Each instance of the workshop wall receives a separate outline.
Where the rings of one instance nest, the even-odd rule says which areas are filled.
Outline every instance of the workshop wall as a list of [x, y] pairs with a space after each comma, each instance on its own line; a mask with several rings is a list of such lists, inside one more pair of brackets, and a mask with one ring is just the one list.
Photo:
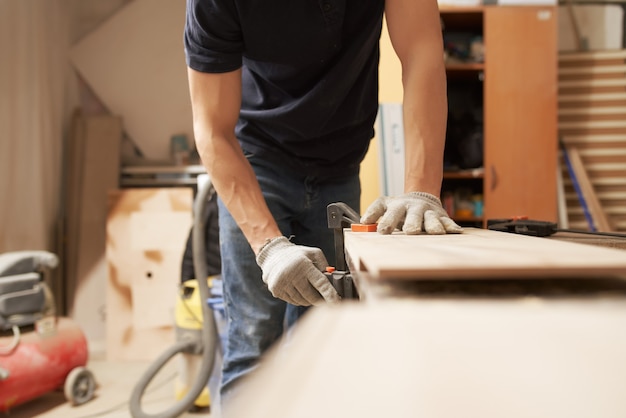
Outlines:
[[65, 105], [69, 99], [65, 86], [69, 67], [66, 58], [68, 45], [67, 30], [68, 26], [64, 0], [37, 0], [33, 1], [0, 1], [0, 89], [2, 101], [0, 114], [0, 252], [23, 250], [48, 250], [54, 247], [54, 234], [59, 211], [63, 133], [68, 116]]

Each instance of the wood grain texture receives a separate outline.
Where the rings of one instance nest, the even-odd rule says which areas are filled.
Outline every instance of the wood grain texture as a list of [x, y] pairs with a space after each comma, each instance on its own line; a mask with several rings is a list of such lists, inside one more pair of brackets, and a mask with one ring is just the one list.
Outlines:
[[316, 308], [298, 324], [288, 345], [281, 349], [275, 348], [265, 360], [256, 374], [241, 387], [240, 395], [232, 400], [232, 416], [251, 418], [344, 418], [402, 418], [425, 417], [449, 418], [470, 417], [493, 418], [580, 418], [587, 417], [620, 418], [626, 416], [626, 360], [623, 354], [626, 349], [626, 306], [623, 302], [591, 301], [548, 302], [523, 300], [504, 302], [478, 301], [404, 301], [394, 300], [375, 304], [344, 304]]
[[376, 233], [356, 233], [345, 230], [345, 250], [351, 261], [351, 271], [356, 276], [363, 273], [373, 280], [392, 280], [469, 279], [532, 278], [560, 277], [564, 278], [581, 277], [598, 277], [602, 275], [626, 275], [626, 253], [620, 250], [599, 247], [475, 228], [466, 228], [462, 234], [437, 235], [407, 235], [397, 232], [391, 235], [383, 235]]

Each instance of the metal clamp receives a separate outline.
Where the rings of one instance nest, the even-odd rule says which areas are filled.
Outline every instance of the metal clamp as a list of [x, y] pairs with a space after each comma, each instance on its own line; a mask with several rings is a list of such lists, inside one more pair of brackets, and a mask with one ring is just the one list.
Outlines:
[[330, 271], [325, 273], [329, 280], [340, 296], [344, 299], [359, 299], [358, 292], [351, 275], [348, 269], [345, 254], [343, 229], [349, 227], [354, 223], [358, 223], [361, 220], [359, 214], [346, 204], [342, 202], [331, 203], [327, 207], [328, 227], [334, 230], [334, 238], [336, 262], [335, 271]]

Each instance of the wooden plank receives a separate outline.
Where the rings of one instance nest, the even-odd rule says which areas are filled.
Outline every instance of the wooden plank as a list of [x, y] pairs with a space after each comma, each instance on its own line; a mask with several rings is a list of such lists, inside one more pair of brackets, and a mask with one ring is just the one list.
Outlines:
[[558, 77], [561, 79], [595, 78], [600, 75], [604, 75], [619, 76], [626, 68], [626, 61], [622, 60], [605, 60], [603, 61], [596, 61], [563, 63], [558, 65]]
[[572, 53], [560, 53], [558, 57], [559, 63], [562, 63], [576, 61], [601, 60], [618, 59], [626, 59], [626, 50], [618, 50], [612, 51], [609, 50], [605, 51], [591, 51]]
[[626, 163], [610, 163], [606, 162], [596, 163], [590, 163], [590, 162], [584, 165], [587, 172], [596, 176], [601, 174], [610, 177], [624, 177], [626, 170]]
[[622, 202], [613, 202], [613, 204], [621, 206], [616, 207], [613, 206], [607, 207], [606, 213], [612, 215], [626, 215], [626, 208], [624, 207], [625, 201], [620, 201]]
[[557, 302], [520, 298], [503, 302], [479, 300], [394, 300], [373, 304], [343, 304], [316, 308], [297, 325], [288, 346], [275, 347], [254, 375], [242, 385], [240, 394], [232, 400], [232, 416], [251, 418], [311, 418], [328, 417], [373, 418], [388, 417], [399, 418], [422, 417], [457, 418], [466, 416], [488, 418], [586, 418], [592, 416], [615, 418], [626, 416], [626, 357], [626, 304], [608, 301], [570, 300]]
[[604, 121], [588, 121], [583, 120], [575, 122], [559, 122], [559, 130], [576, 129], [613, 129], [617, 128], [621, 129], [626, 128], [626, 120]]
[[593, 220], [598, 231], [607, 232], [611, 231], [612, 229], [604, 211], [596, 194], [592, 183], [589, 178], [581, 157], [576, 147], [566, 146], [566, 151], [567, 153], [578, 183], [584, 196], [585, 201], [588, 206], [592, 216]]
[[572, 88], [581, 88], [604, 87], [621, 87], [626, 86], [626, 79], [591, 79], [587, 80], [561, 81], [558, 82], [559, 89]]
[[586, 135], [568, 135], [563, 137], [562, 139], [565, 144], [595, 143], [621, 143], [626, 144], [626, 135], [613, 135], [590, 134]]
[[571, 116], [594, 115], [614, 115], [616, 118], [623, 119], [626, 117], [626, 106], [613, 107], [593, 107], [571, 108], [560, 108], [558, 112], [558, 116]]
[[[626, 192], [625, 190], [622, 190], [618, 191], [610, 191], [597, 193], [600, 198], [604, 198], [608, 200], [614, 200], [619, 199], [626, 200]], [[624, 207], [624, 210], [626, 210], [626, 207]]]
[[622, 186], [626, 185], [626, 178], [621, 177], [623, 178], [595, 178], [593, 181], [594, 186]]
[[587, 277], [605, 274], [626, 274], [626, 254], [592, 247], [556, 242], [540, 238], [466, 227], [464, 233], [455, 235], [406, 235], [398, 232], [391, 235], [383, 235], [376, 233], [356, 233], [345, 230], [345, 250], [351, 261], [351, 271], [358, 276], [361, 272], [376, 280], [403, 280], [501, 278], [506, 277], [528, 278], [545, 277]]
[[615, 93], [598, 93], [576, 94], [559, 94], [558, 99], [559, 103], [563, 103], [580, 101], [584, 101], [588, 105], [590, 104], [587, 102], [602, 101], [617, 101], [626, 99], [626, 93], [613, 92]]
[[589, 157], [593, 158], [594, 157], [617, 157], [620, 159], [626, 156], [626, 148], [600, 148], [596, 149], [593, 148], [589, 149], [579, 150], [581, 156]]
[[559, 68], [558, 73], [559, 76], [576, 75], [583, 75], [606, 74], [619, 74], [623, 73], [626, 74], [626, 65], [614, 65], [610, 66], [599, 66], [579, 67], [563, 68]]

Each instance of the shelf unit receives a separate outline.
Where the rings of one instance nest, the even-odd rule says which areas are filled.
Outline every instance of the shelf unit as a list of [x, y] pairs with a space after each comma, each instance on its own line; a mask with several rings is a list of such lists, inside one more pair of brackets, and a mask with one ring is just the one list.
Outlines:
[[[446, 209], [457, 223], [467, 226], [482, 226], [483, 218], [481, 209], [485, 205], [477, 205], [476, 201], [483, 202], [483, 190], [484, 172], [482, 158], [483, 151], [479, 139], [482, 134], [483, 104], [484, 89], [483, 87], [485, 64], [479, 57], [471, 56], [469, 44], [472, 39], [483, 40], [483, 7], [440, 7], [446, 54], [446, 70], [448, 83], [449, 121], [446, 149], [444, 179], [442, 190], [442, 201]], [[467, 161], [467, 147], [473, 144], [473, 158]]]
[[[452, 60], [446, 64], [448, 84], [449, 118], [446, 158], [451, 158], [458, 147], [457, 156], [467, 157], [462, 150], [470, 146], [474, 154], [468, 166], [455, 170], [445, 169], [441, 201], [460, 188], [465, 196], [482, 195], [482, 212], [469, 217], [452, 215], [457, 222], [470, 226], [485, 226], [487, 219], [524, 215], [534, 219], [557, 221], [556, 179], [557, 165], [557, 8], [553, 6], [488, 6], [471, 7], [440, 6], [440, 10], [445, 41], [453, 32], [481, 38], [484, 46], [484, 60], [480, 62]], [[469, 109], [473, 112], [474, 132], [464, 124], [456, 117]], [[481, 147], [480, 155], [475, 155], [478, 143]]]

